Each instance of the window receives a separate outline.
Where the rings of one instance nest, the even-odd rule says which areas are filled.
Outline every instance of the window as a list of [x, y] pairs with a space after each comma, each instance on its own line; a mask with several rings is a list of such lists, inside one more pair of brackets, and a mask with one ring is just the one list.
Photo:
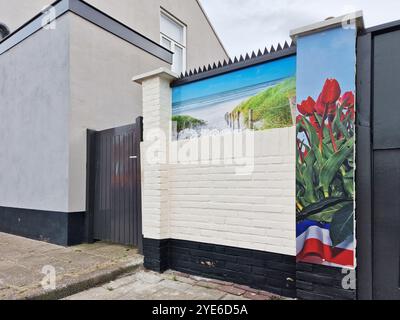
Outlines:
[[173, 60], [172, 71], [179, 74], [186, 72], [186, 26], [179, 22], [166, 12], [162, 12], [160, 19], [160, 37], [161, 45], [168, 49], [174, 53]]
[[0, 41], [9, 35], [10, 32], [8, 28], [5, 24], [1, 23], [0, 24]]

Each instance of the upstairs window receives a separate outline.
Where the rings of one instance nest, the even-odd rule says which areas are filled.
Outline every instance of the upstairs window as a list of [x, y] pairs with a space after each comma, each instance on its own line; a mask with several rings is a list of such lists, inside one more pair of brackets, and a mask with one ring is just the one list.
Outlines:
[[178, 74], [186, 72], [186, 26], [177, 20], [169, 14], [165, 12], [161, 12], [160, 21], [160, 37], [161, 45], [168, 49], [174, 53], [173, 60], [172, 71]]

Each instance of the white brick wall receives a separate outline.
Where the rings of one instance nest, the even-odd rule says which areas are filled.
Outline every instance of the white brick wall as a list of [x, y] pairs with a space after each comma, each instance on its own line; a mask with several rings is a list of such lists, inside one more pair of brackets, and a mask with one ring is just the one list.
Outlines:
[[[251, 174], [237, 175], [237, 165], [192, 163], [188, 164], [176, 164], [173, 157], [163, 150], [159, 155], [168, 162], [149, 163], [149, 150], [153, 150], [154, 142], [148, 134], [158, 128], [170, 138], [171, 100], [170, 78], [163, 76], [146, 76], [141, 82], [143, 86], [144, 136], [145, 140], [142, 146], [143, 196], [143, 233], [146, 238], [161, 239], [169, 238], [210, 243], [291, 255], [296, 255], [295, 232], [295, 128], [277, 129], [254, 133], [254, 169]], [[168, 138], [165, 147], [169, 150], [179, 149], [184, 145], [189, 149], [197, 149], [202, 141], [171, 142]]]
[[295, 254], [295, 128], [284, 128], [255, 133], [255, 148], [256, 152], [254, 172], [248, 175], [236, 175], [236, 165], [195, 165], [175, 164], [169, 166], [169, 238], [217, 244], [279, 253], [291, 255]]

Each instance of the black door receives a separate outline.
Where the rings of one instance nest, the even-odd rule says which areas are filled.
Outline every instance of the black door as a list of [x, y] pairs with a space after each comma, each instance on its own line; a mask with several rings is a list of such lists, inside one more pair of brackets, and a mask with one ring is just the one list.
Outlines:
[[373, 299], [400, 299], [400, 172], [400, 83], [399, 79], [400, 71], [400, 31], [392, 31], [378, 34], [373, 37], [373, 97], [372, 101], [373, 121], [373, 219], [373, 260]]
[[89, 161], [88, 195], [89, 199], [89, 240], [99, 240], [114, 243], [135, 246], [141, 248], [142, 242], [141, 197], [140, 154], [140, 145], [142, 133], [141, 119], [135, 124], [98, 132], [89, 133], [88, 145]]

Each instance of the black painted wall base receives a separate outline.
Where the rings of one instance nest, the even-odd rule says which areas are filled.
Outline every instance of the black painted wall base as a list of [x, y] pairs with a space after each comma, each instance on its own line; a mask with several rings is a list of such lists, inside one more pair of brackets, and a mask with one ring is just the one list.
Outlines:
[[203, 243], [172, 239], [164, 240], [144, 239], [144, 267], [150, 270], [161, 272], [171, 269], [189, 274], [207, 277], [249, 286], [257, 289], [264, 290], [279, 295], [289, 297], [295, 297], [296, 293], [295, 283], [296, 269], [295, 257], [246, 249]]
[[303, 300], [356, 300], [356, 290], [344, 290], [342, 283], [345, 276], [347, 275], [342, 273], [342, 269], [338, 268], [301, 263], [297, 263], [296, 281], [297, 293], [297, 298]]
[[76, 213], [66, 213], [12, 208], [0, 207], [0, 232], [7, 233], [42, 241], [64, 246], [69, 246], [79, 244], [83, 242], [84, 228], [84, 212]]

